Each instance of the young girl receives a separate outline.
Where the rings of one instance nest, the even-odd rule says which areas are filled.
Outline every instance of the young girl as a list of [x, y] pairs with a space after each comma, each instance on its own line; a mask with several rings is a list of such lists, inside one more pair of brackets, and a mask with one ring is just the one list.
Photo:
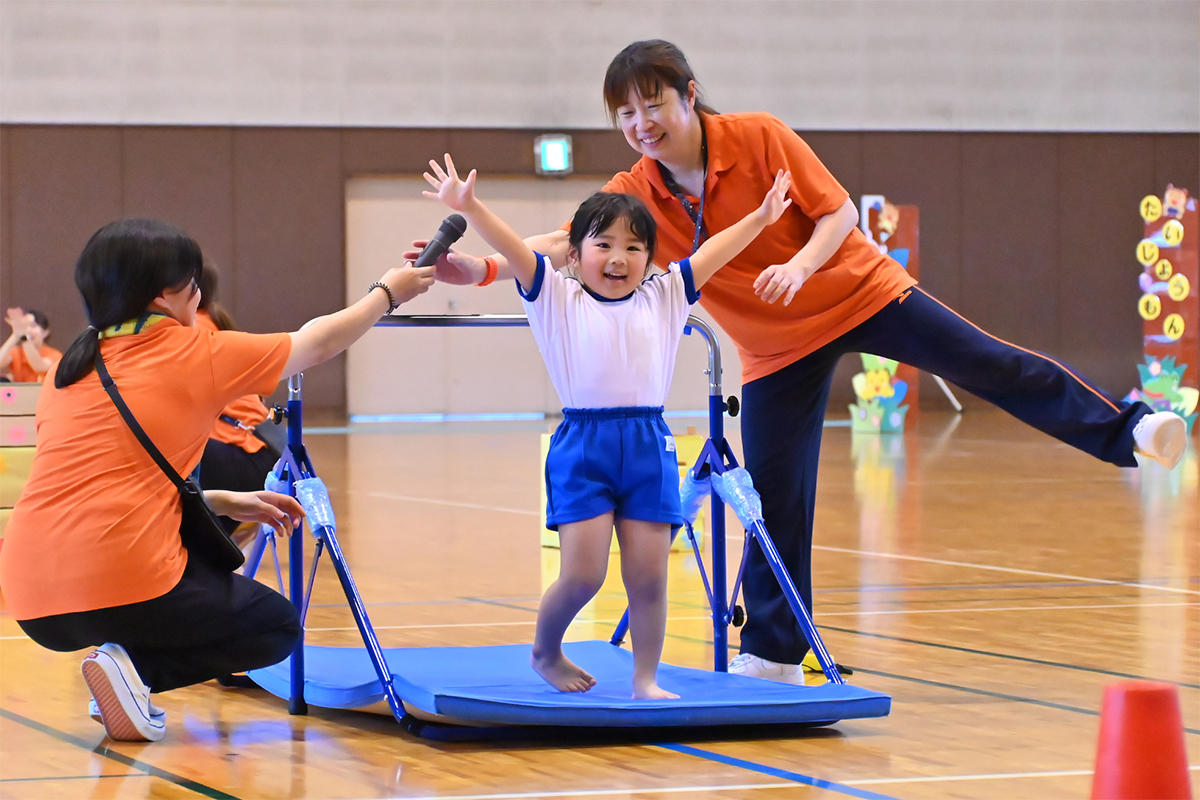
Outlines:
[[638, 699], [677, 698], [657, 685], [656, 675], [665, 633], [667, 560], [671, 528], [682, 524], [674, 440], [661, 416], [678, 345], [690, 309], [705, 281], [779, 217], [790, 204], [791, 174], [780, 171], [760, 207], [732, 226], [710, 237], [691, 257], [669, 265], [666, 275], [646, 275], [656, 244], [656, 223], [643, 203], [628, 195], [598, 192], [581, 205], [572, 222], [568, 257], [576, 278], [559, 273], [474, 196], [475, 170], [461, 181], [448, 154], [443, 168], [434, 160], [425, 178], [437, 191], [423, 193], [460, 212], [511, 267], [536, 340], [563, 405], [564, 419], [552, 438], [546, 465], [548, 526], [560, 532], [562, 571], [541, 602], [532, 654], [532, 667], [559, 691], [583, 692], [595, 685], [594, 677], [565, 657], [561, 644], [568, 624], [604, 583], [614, 522], [620, 546], [622, 574], [628, 596], [634, 657], [633, 696]]

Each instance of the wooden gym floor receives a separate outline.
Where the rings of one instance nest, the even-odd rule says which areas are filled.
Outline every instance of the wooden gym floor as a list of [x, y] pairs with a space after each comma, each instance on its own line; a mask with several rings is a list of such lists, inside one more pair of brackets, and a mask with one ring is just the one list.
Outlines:
[[[1102, 687], [1125, 676], [1178, 683], [1191, 765], [1200, 765], [1200, 504], [1194, 443], [1181, 468], [1120, 470], [1098, 462], [994, 412], [971, 412], [961, 417], [926, 413], [908, 437], [853, 436], [845, 427], [825, 430], [814, 567], [817, 620], [836, 659], [857, 669], [851, 681], [894, 696], [890, 718], [843, 723], [786, 738], [578, 739], [480, 744], [432, 744], [407, 736], [389, 717], [315, 709], [306, 717], [289, 717], [285, 703], [259, 690], [227, 690], [210, 683], [158, 696], [168, 715], [168, 737], [150, 746], [109, 742], [88, 715], [78, 654], [55, 654], [30, 643], [8, 615], [0, 615], [0, 798], [613, 798], [986, 798], [1083, 797], [1088, 795]], [[557, 551], [539, 545], [539, 435], [549, 422], [382, 426], [309, 436], [310, 455], [331, 489], [345, 550], [385, 647], [530, 642], [539, 595], [556, 570]], [[711, 632], [694, 563], [686, 554], [673, 554], [666, 661], [693, 666], [711, 665]], [[358, 637], [328, 561], [322, 567], [308, 623], [312, 643], [354, 645]], [[615, 567], [604, 590], [568, 633], [572, 639], [607, 638], [624, 604]], [[705, 425], [704, 420], [672, 420], [676, 428]]]

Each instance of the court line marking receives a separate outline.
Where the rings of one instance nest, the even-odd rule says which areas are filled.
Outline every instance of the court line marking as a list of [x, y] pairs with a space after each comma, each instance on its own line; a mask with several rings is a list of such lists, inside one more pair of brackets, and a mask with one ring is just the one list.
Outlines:
[[[535, 798], [555, 798], [621, 796], [648, 794], [671, 794], [707, 791], [726, 791], [795, 788], [796, 782], [775, 783], [683, 786], [648, 788], [610, 789], [456, 795], [433, 795], [396, 797], [391, 800], [531, 800]], [[889, 783], [911, 783], [965, 781], [1047, 777], [1079, 777], [1091, 775], [1093, 770], [1065, 770], [1057, 771], [1018, 773], [999, 773], [953, 776], [931, 776], [907, 778], [855, 779], [840, 781], [847, 786], [870, 785]], [[1190, 771], [1200, 770], [1200, 766], [1189, 766]]]
[[857, 789], [844, 783], [834, 782], [760, 764], [750, 761], [731, 757], [683, 744], [657, 744], [656, 746], [670, 751], [752, 771], [778, 778], [859, 798], [863, 800], [896, 800], [896, 798], [861, 789]]
[[899, 554], [840, 547], [813, 545], [813, 549], [826, 551], [911, 561], [992, 571], [1036, 576], [1097, 584], [1125, 586], [1200, 596], [1200, 590], [1194, 590], [1128, 581], [1123, 581], [1065, 574], [973, 563]]
[[[821, 618], [845, 616], [870, 616], [916, 614], [1000, 612], [1124, 608], [1183, 607], [1200, 607], [1200, 602], [1168, 602], [1162, 603], [1101, 604], [1078, 605], [978, 608], [924, 609], [822, 613]], [[535, 624], [536, 620], [491, 622], [415, 624], [409, 625], [372, 625], [375, 630], [444, 629], [449, 628], [522, 626]], [[305, 627], [306, 631], [317, 632], [358, 631], [356, 626], [339, 627]], [[616, 624], [621, 620], [615, 619], [575, 620], [570, 624]], [[709, 615], [684, 617], [668, 617], [667, 622], [712, 620]], [[12, 638], [28, 638], [24, 637], [0, 637], [0, 640]]]
[[[1011, 695], [984, 689], [963, 686], [920, 678], [879, 671], [861, 667], [855, 667], [856, 672], [912, 682], [924, 685], [961, 691], [988, 697], [1036, 705], [1042, 707], [1079, 713], [1094, 717], [1099, 717], [1099, 710], [1087, 709], [1060, 703], [1015, 695]], [[1200, 729], [1184, 727], [1185, 734], [1200, 735]]]
[[[495, 622], [463, 623], [451, 623], [420, 625], [399, 625], [393, 626], [375, 625], [371, 626], [376, 630], [430, 629], [475, 627], [525, 626], [537, 624], [535, 618], [530, 620]], [[306, 632], [329, 631], [358, 631], [357, 625], [344, 627], [305, 627]], [[621, 620], [616, 618], [596, 620], [574, 620], [570, 625], [591, 624], [617, 624]], [[682, 621], [710, 621], [712, 616], [704, 616], [668, 618], [667, 622]]]
[[95, 780], [119, 778], [147, 778], [151, 776], [143, 772], [134, 772], [136, 773], [116, 774], [90, 775], [72, 775], [39, 777], [17, 778], [0, 778], [0, 783], [33, 782], [59, 781], [70, 780]]
[[1200, 689], [1200, 684], [1187, 683], [1085, 666], [977, 649], [960, 646], [909, 638], [833, 626], [819, 625], [821, 629], [861, 636], [929, 647], [1020, 662], [1129, 679], [1173, 683], [1181, 688]]
[[[871, 785], [891, 783], [916, 783], [991, 780], [1047, 777], [1073, 777], [1092, 776], [1093, 770], [1070, 770], [1039, 772], [1011, 773], [995, 773], [968, 775], [944, 776], [929, 776], [906, 778], [892, 778], [858, 779], [842, 781], [849, 785]], [[1188, 765], [1188, 771], [1200, 771], [1200, 765]]]
[[[1030, 704], [1047, 708], [1083, 714], [1094, 717], [1099, 716], [1099, 711], [1014, 695], [1008, 695], [991, 691], [876, 670], [855, 666], [856, 672], [898, 680], [1005, 700]], [[675, 633], [669, 631], [664, 635], [670, 639], [713, 646], [712, 641]], [[731, 642], [726, 649], [735, 652], [739, 651], [739, 645]], [[1185, 733], [1200, 735], [1200, 729], [1184, 728]]]
[[136, 759], [114, 750], [102, 744], [92, 745], [86, 740], [4, 708], [0, 708], [0, 717], [40, 732], [65, 743], [73, 745], [126, 766], [139, 770], [147, 775], [162, 779], [188, 790], [215, 800], [241, 800], [237, 796], [232, 795]]
[[[740, 784], [617, 789], [576, 790], [541, 792], [498, 793], [463, 795], [433, 795], [396, 797], [391, 800], [531, 800], [535, 798], [554, 798], [620, 796], [647, 794], [671, 794], [710, 791], [726, 791], [795, 788], [796, 782], [783, 782], [779, 783]], [[953, 776], [931, 776], [904, 778], [854, 779], [841, 781], [844, 785], [851, 786], [890, 783], [911, 783], [965, 781], [1047, 777], [1079, 777], [1091, 775], [1093, 770], [1064, 770], [1057, 771], [1018, 773], [999, 773]], [[1200, 770], [1200, 766], [1189, 766], [1190, 771]]]
[[527, 800], [533, 798], [554, 798], [606, 796], [624, 796], [642, 794], [686, 793], [704, 791], [724, 791], [787, 788], [796, 788], [796, 782], [782, 783], [713, 785], [703, 786], [682, 786], [651, 788], [605, 789], [483, 794], [463, 795], [427, 795], [415, 797], [395, 797], [390, 800]]
[[911, 614], [971, 613], [1028, 611], [1086, 609], [1131, 608], [1174, 607], [1199, 607], [1200, 602], [1180, 601], [1182, 602], [1099, 604], [996, 607], [984, 608], [973, 607], [969, 608], [890, 610], [829, 612], [820, 614], [820, 618], [852, 616], [877, 616]]
[[393, 494], [384, 492], [362, 492], [354, 490], [345, 490], [346, 494], [354, 495], [358, 494], [369, 497], [394, 500], [425, 503], [446, 506], [517, 514], [531, 516], [540, 516], [540, 511], [457, 501], [450, 501], [433, 498]]

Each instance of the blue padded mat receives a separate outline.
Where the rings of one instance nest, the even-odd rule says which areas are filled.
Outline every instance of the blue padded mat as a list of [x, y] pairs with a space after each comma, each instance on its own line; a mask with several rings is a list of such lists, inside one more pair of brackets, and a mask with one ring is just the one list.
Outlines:
[[[545, 683], [530, 669], [530, 645], [384, 649], [398, 694], [408, 704], [428, 713], [489, 723], [599, 727], [714, 725], [833, 722], [843, 719], [881, 717], [890, 713], [891, 697], [850, 685], [801, 686], [662, 664], [658, 674], [659, 685], [682, 696], [677, 700], [631, 700], [632, 654], [603, 640], [564, 644], [567, 656], [596, 677], [597, 685], [587, 693], [560, 693]], [[323, 708], [363, 708], [384, 699], [366, 649], [305, 646], [305, 698], [308, 703]], [[280, 698], [289, 697], [290, 658], [277, 665], [248, 673], [256, 683]]]

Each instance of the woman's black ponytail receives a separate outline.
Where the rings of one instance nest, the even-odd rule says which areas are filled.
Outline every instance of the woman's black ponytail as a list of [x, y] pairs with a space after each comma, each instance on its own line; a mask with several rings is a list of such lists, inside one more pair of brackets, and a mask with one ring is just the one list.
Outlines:
[[202, 263], [200, 247], [179, 228], [159, 220], [125, 219], [105, 225], [90, 238], [75, 267], [75, 283], [82, 297], [90, 326], [78, 336], [65, 352], [56, 370], [55, 386], [60, 389], [72, 385], [90, 372], [99, 349], [100, 331], [138, 317], [165, 290], [181, 287], [199, 275]]

